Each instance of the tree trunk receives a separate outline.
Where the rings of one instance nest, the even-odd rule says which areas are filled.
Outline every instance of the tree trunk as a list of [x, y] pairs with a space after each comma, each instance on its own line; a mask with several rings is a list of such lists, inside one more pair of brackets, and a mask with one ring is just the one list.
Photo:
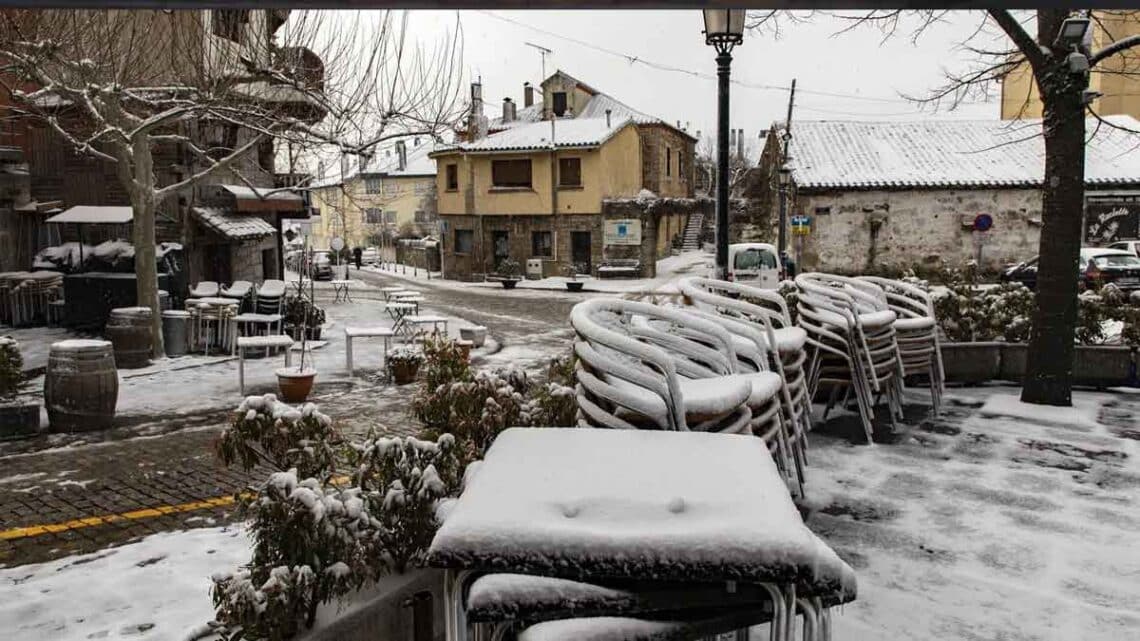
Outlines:
[[150, 307], [152, 314], [152, 358], [162, 358], [164, 354], [161, 311], [158, 296], [157, 264], [155, 242], [155, 218], [157, 206], [152, 156], [148, 137], [140, 136], [132, 145], [134, 165], [134, 185], [130, 190], [133, 212], [133, 242], [135, 250], [136, 293], [138, 306]]
[[1077, 269], [1082, 231], [1084, 191], [1084, 148], [1085, 126], [1082, 92], [1088, 82], [1084, 77], [1071, 73], [1063, 58], [1059, 56], [1037, 75], [1044, 108], [1044, 133], [1046, 158], [1037, 284], [1037, 303], [1027, 357], [1026, 374], [1021, 400], [1028, 403], [1062, 406], [1071, 406], [1071, 382], [1079, 279]]

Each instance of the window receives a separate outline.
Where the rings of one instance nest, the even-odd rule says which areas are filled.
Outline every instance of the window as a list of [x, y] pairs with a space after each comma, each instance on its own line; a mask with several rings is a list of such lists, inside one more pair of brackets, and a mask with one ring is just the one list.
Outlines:
[[236, 42], [240, 43], [243, 25], [249, 21], [249, 10], [233, 10], [217, 9], [212, 11], [211, 18], [211, 30], [214, 35]]
[[455, 229], [455, 237], [454, 252], [458, 254], [468, 254], [472, 252], [473, 248], [473, 230]]
[[552, 108], [554, 115], [561, 117], [566, 113], [567, 107], [567, 96], [566, 92], [552, 92], [552, 101], [553, 103]]
[[577, 187], [581, 186], [581, 158], [561, 158], [559, 161], [559, 185], [565, 187]]
[[684, 171], [682, 151], [678, 149], [677, 158], [677, 176], [684, 180], [685, 175]]
[[666, 147], [666, 176], [671, 176], [671, 158], [672, 160], [671, 150], [669, 147]]
[[384, 220], [385, 224], [390, 225], [396, 224], [397, 218], [397, 211], [385, 211], [384, 214]]
[[381, 209], [369, 208], [364, 210], [364, 222], [367, 224], [379, 224], [383, 222]]
[[422, 210], [416, 210], [414, 213], [414, 222], [419, 224], [430, 222], [428, 216], [426, 212]]
[[446, 190], [451, 191], [458, 191], [458, 181], [457, 164], [448, 164], [446, 167]]
[[398, 196], [401, 192], [401, 186], [398, 182], [392, 181], [386, 181], [383, 185], [383, 194], [386, 196], [393, 197]]
[[549, 231], [534, 231], [532, 234], [532, 257], [553, 258], [553, 232]]
[[414, 185], [414, 191], [415, 195], [425, 195], [430, 193], [433, 187], [433, 183], [429, 181], [417, 181]]
[[370, 177], [365, 179], [365, 194], [380, 194], [382, 189], [382, 180], [378, 177]]
[[531, 188], [531, 159], [515, 159], [513, 160], [498, 160], [492, 161], [492, 187], [523, 188]]
[[737, 253], [734, 258], [734, 269], [741, 270], [777, 269], [777, 259], [776, 255], [767, 250], [751, 248]]
[[815, 207], [814, 211], [817, 216], [826, 215], [830, 215], [831, 212], [830, 207]]

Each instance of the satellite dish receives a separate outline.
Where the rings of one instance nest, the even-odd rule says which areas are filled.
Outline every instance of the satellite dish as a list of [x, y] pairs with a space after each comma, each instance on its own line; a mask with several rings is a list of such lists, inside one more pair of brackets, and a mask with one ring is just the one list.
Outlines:
[[345, 241], [340, 237], [333, 237], [330, 242], [330, 248], [335, 251], [340, 252], [345, 246]]

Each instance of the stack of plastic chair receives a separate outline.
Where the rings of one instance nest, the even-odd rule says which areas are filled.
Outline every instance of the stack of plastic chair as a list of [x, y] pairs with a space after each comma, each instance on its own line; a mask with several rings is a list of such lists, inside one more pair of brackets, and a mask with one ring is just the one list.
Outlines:
[[[243, 336], [274, 333], [281, 334], [283, 330], [283, 311], [286, 286], [284, 281], [271, 279], [263, 282], [256, 290], [254, 296], [253, 311], [234, 315], [232, 321], [236, 328], [236, 333]], [[265, 348], [265, 356], [269, 354], [271, 348]], [[236, 339], [233, 347], [236, 351]]]
[[[717, 319], [732, 333], [738, 357], [738, 372], [756, 372], [750, 375], [757, 385], [775, 385], [779, 393], [768, 412], [753, 406], [754, 433], [763, 437], [777, 453], [776, 460], [785, 474], [799, 486], [800, 496], [804, 495], [804, 468], [806, 464], [807, 436], [811, 423], [811, 409], [806, 380], [801, 368], [792, 376], [788, 376], [777, 348], [781, 339], [771, 321], [770, 310], [748, 302], [743, 295], [756, 289], [742, 284], [694, 277], [684, 279], [678, 284], [686, 302], [696, 309]], [[795, 327], [784, 333], [797, 335], [800, 350], [807, 333]], [[763, 423], [772, 409], [780, 411], [780, 421]], [[804, 356], [796, 360], [802, 363]]]
[[189, 291], [189, 298], [200, 298], [217, 297], [221, 291], [218, 283], [213, 281], [202, 281]]
[[898, 317], [893, 324], [903, 369], [906, 376], [925, 375], [929, 383], [933, 412], [938, 415], [944, 388], [945, 377], [941, 354], [936, 318], [932, 301], [928, 293], [918, 287], [902, 281], [870, 276], [862, 276], [858, 279], [873, 283], [884, 291], [888, 306]]
[[839, 393], [844, 392], [843, 405], [853, 391], [868, 442], [872, 442], [875, 398], [887, 397], [890, 421], [902, 416], [902, 369], [893, 324], [898, 316], [886, 306], [884, 293], [874, 284], [846, 277], [815, 273], [797, 275], [799, 326], [807, 332], [811, 353], [808, 371], [808, 393], [813, 398], [821, 386], [830, 387], [831, 393], [824, 411], [823, 420], [839, 400]]
[[221, 288], [219, 292], [220, 296], [226, 298], [232, 298], [240, 301], [238, 312], [246, 311], [251, 305], [253, 290], [253, 284], [249, 281], [240, 280], [233, 282], [230, 286]]
[[[676, 309], [617, 299], [593, 299], [574, 306], [570, 321], [576, 333], [578, 420], [580, 426], [631, 429], [691, 430], [746, 434], [751, 433], [753, 385], [746, 376], [735, 374], [736, 354], [730, 334], [719, 324]], [[693, 340], [693, 333], [701, 334], [701, 340]]]

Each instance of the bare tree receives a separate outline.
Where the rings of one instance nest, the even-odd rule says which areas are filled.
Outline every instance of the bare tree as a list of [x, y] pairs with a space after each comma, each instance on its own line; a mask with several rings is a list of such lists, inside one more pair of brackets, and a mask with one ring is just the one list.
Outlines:
[[[695, 159], [697, 194], [712, 197], [715, 191], [717, 166], [716, 157], [716, 141], [711, 135], [701, 135], [696, 146]], [[748, 171], [756, 166], [759, 158], [759, 147], [755, 139], [748, 138], [740, 146], [733, 145], [729, 152], [729, 192], [732, 197], [738, 196]]]
[[[955, 107], [970, 98], [987, 97], [995, 84], [1012, 73], [1028, 68], [1043, 108], [1043, 122], [1026, 136], [1044, 136], [1045, 164], [1036, 305], [1021, 400], [1028, 403], [1064, 406], [1071, 405], [1072, 370], [1079, 277], [1075, 269], [1080, 249], [1085, 176], [1086, 110], [1096, 116], [1088, 90], [1090, 74], [1136, 75], [1140, 71], [1130, 50], [1140, 44], [1140, 36], [1113, 38], [1113, 25], [1135, 17], [1134, 12], [1099, 11], [1092, 17], [1102, 27], [1107, 43], [1095, 49], [1090, 38], [1076, 44], [1058, 36], [1066, 19], [1087, 16], [1087, 11], [1054, 8], [1014, 12], [997, 8], [979, 13], [977, 26], [960, 46], [975, 58], [965, 69], [945, 72], [945, 82], [928, 95], [914, 99], [920, 103]], [[916, 42], [926, 31], [948, 18], [948, 12], [932, 10], [878, 10], [854, 15], [836, 14], [851, 21], [847, 29], [870, 26], [881, 30], [886, 38], [905, 31]], [[1027, 94], [1023, 112], [1032, 95]]]
[[[276, 168], [255, 161], [256, 153], [277, 141], [288, 145], [290, 163], [304, 156], [303, 150], [329, 145], [349, 154], [365, 153], [385, 140], [407, 135], [439, 133], [449, 128], [459, 112], [461, 39], [459, 28], [431, 48], [420, 48], [407, 37], [406, 13], [289, 11], [269, 10], [157, 11], [8, 10], [0, 14], [0, 81], [19, 115], [44, 123], [77, 152], [113, 164], [133, 208], [138, 302], [154, 310], [154, 355], [162, 355], [155, 254], [155, 212], [177, 206], [178, 197], [193, 193], [194, 187], [223, 178], [253, 186]], [[155, 162], [168, 154], [188, 160], [179, 167]]]

